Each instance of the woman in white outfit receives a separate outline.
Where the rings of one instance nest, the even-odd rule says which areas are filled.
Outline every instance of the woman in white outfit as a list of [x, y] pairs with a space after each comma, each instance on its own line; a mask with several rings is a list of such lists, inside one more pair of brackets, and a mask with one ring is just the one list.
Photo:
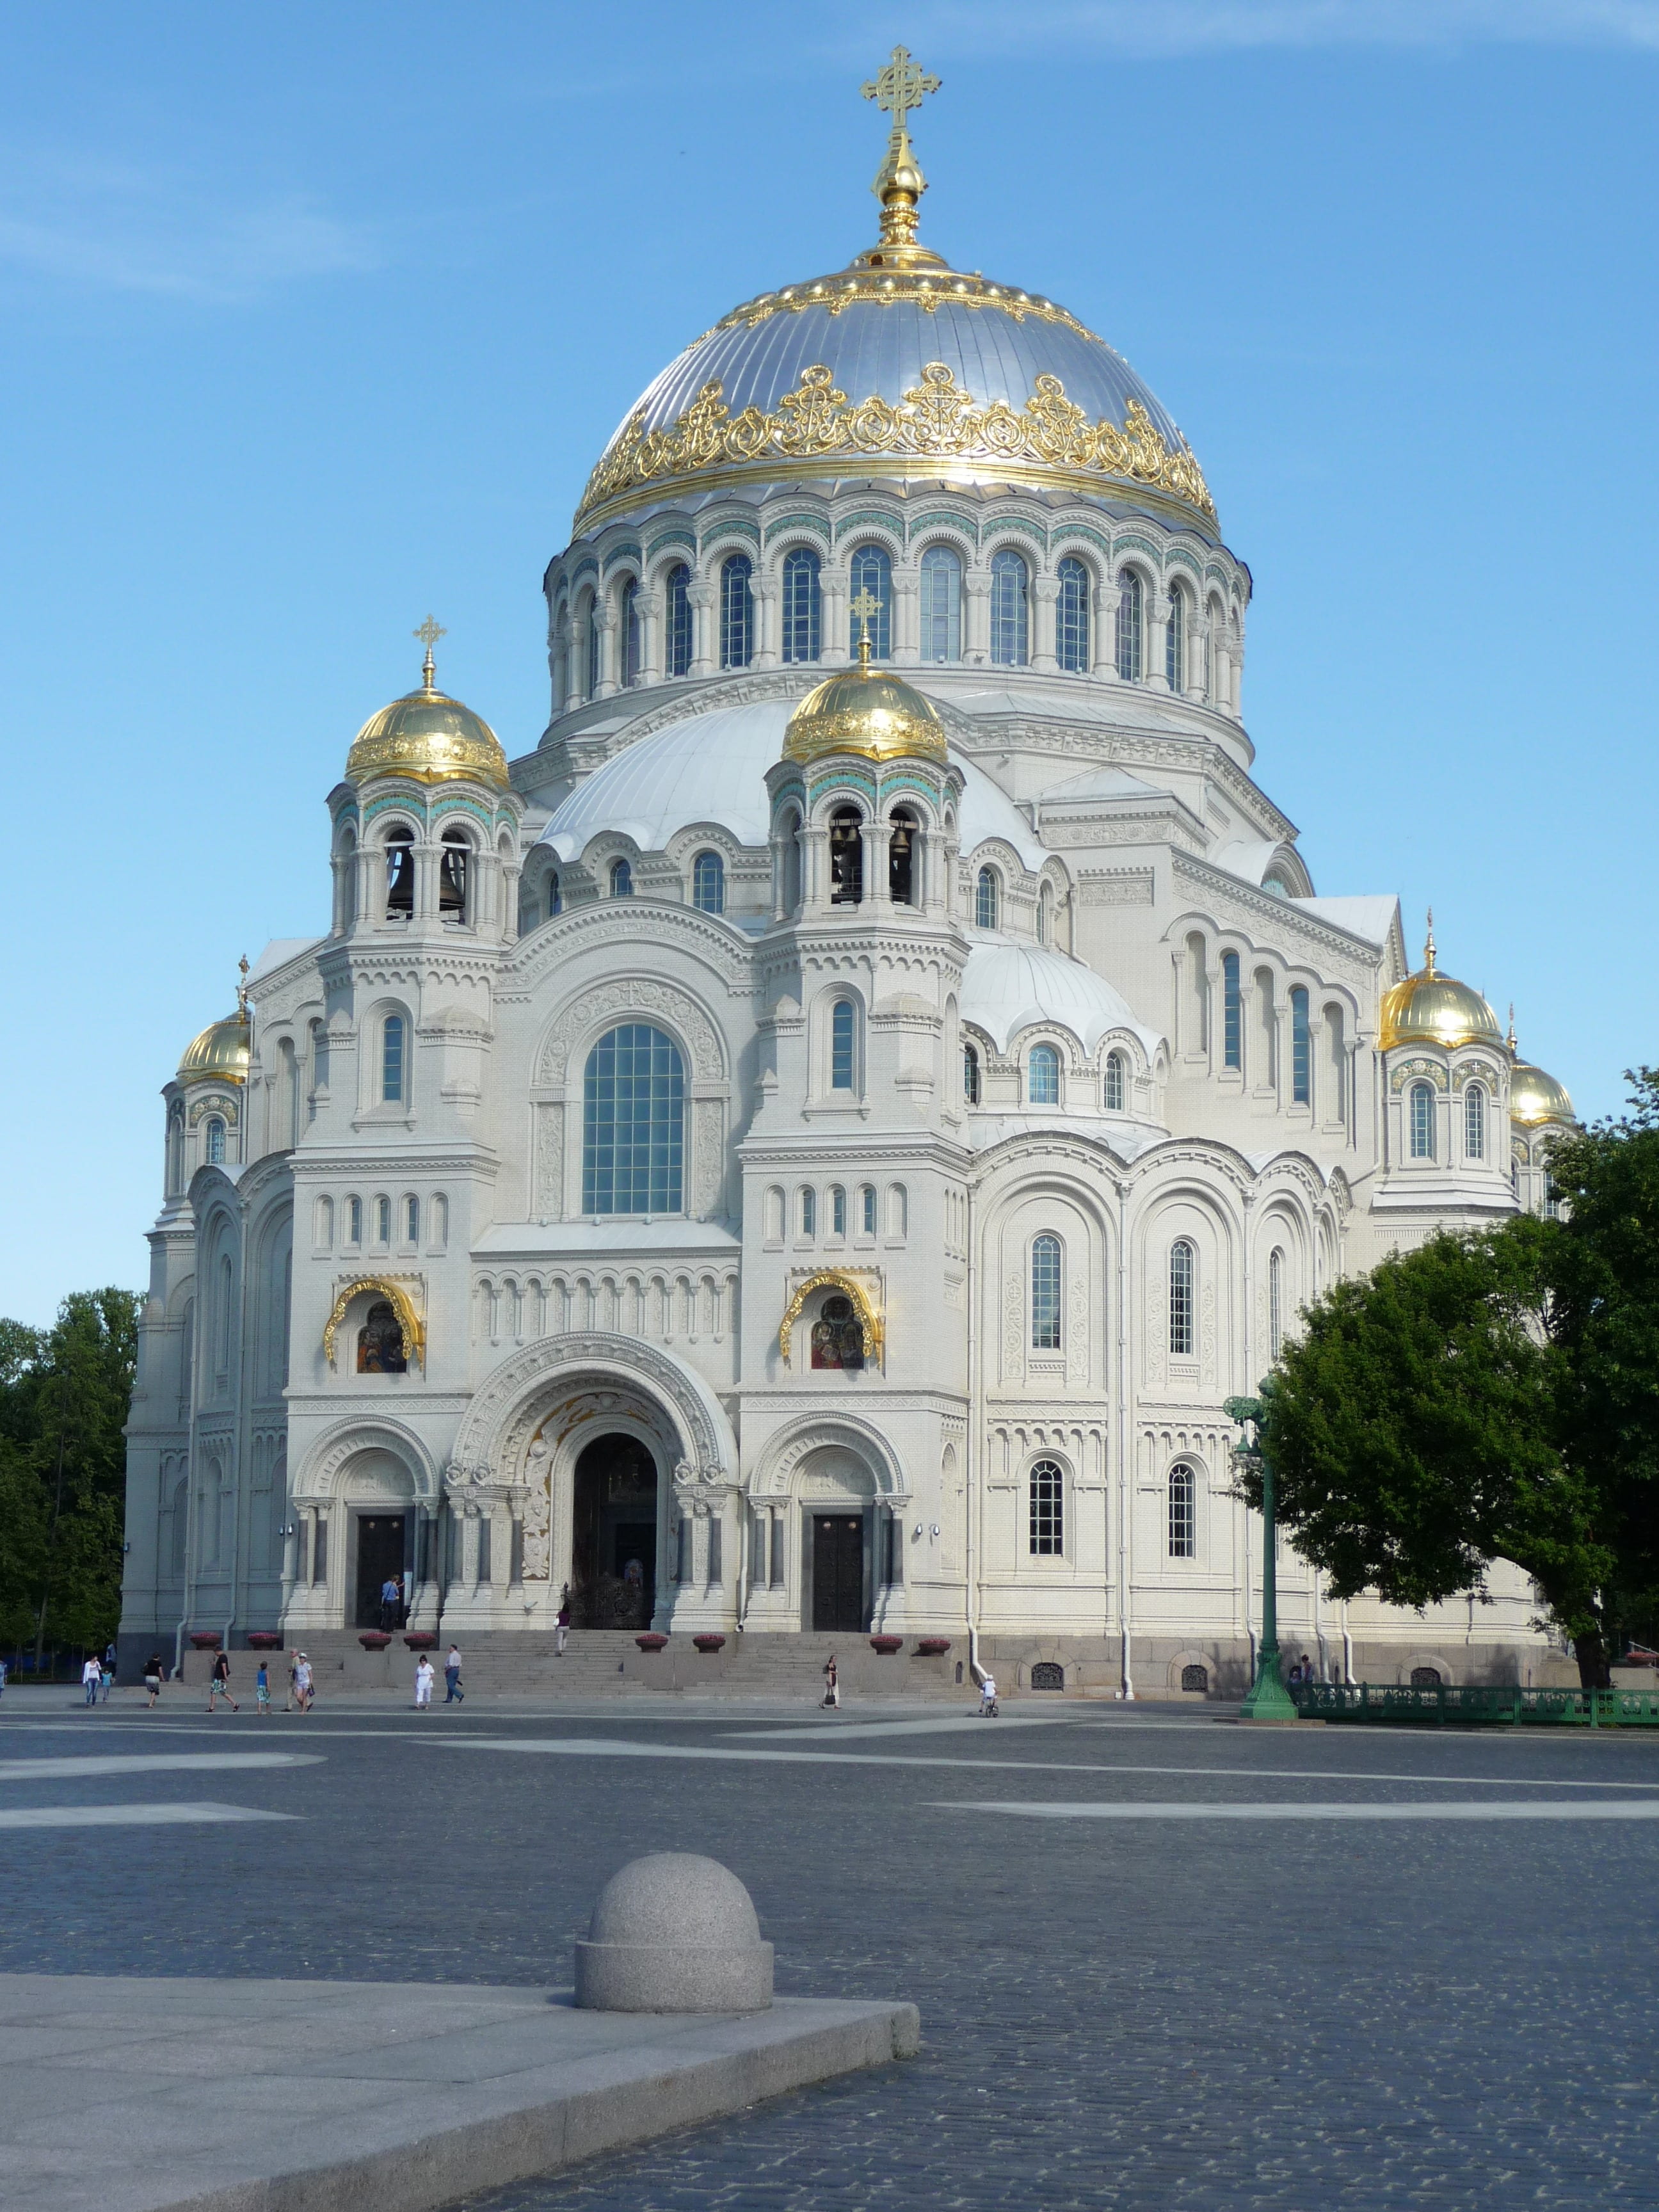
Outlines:
[[435, 1671], [427, 1656], [422, 1653], [417, 1664], [415, 1675], [415, 1705], [416, 1709], [429, 1709], [435, 1677]]

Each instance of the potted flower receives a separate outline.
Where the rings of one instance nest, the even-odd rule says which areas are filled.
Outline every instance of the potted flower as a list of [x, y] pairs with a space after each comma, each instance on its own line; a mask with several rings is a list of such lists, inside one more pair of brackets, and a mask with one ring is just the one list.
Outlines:
[[385, 1650], [392, 1640], [391, 1634], [386, 1632], [372, 1630], [361, 1632], [359, 1638], [360, 1644], [367, 1650], [373, 1652], [380, 1652]]
[[246, 1636], [246, 1642], [249, 1649], [260, 1651], [280, 1650], [284, 1643], [281, 1632], [271, 1631], [250, 1631]]
[[902, 1650], [903, 1639], [901, 1636], [888, 1634], [877, 1634], [869, 1638], [871, 1648], [880, 1656], [894, 1656]]
[[723, 1647], [726, 1639], [722, 1633], [708, 1632], [693, 1635], [692, 1641], [695, 1648], [701, 1653], [710, 1655], [719, 1652]]
[[939, 1656], [946, 1654], [951, 1649], [949, 1638], [933, 1637], [921, 1638], [917, 1643], [915, 1656]]
[[[644, 1653], [650, 1654], [659, 1652], [665, 1649], [670, 1640], [665, 1634], [654, 1632], [646, 1632], [635, 1636], [635, 1640], [638, 1648]], [[716, 1642], [716, 1648], [724, 1639], [720, 1638]]]
[[191, 1631], [189, 1639], [193, 1649], [204, 1651], [217, 1650], [222, 1643], [221, 1631]]
[[403, 1639], [407, 1648], [412, 1650], [429, 1650], [435, 1647], [440, 1640], [436, 1632], [428, 1631], [410, 1631], [404, 1633]]

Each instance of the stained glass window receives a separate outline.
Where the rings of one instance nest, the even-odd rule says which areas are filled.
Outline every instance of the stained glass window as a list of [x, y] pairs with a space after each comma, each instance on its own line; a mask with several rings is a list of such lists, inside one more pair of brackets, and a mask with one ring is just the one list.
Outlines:
[[809, 548], [799, 547], [790, 550], [783, 563], [781, 603], [781, 659], [787, 664], [815, 662], [820, 658], [820, 564], [817, 554]]
[[1419, 1082], [1411, 1087], [1409, 1097], [1410, 1153], [1413, 1158], [1432, 1159], [1435, 1156], [1435, 1094], [1432, 1087], [1425, 1082]]
[[1028, 1061], [1027, 1098], [1030, 1104], [1057, 1105], [1060, 1102], [1060, 1055], [1053, 1045], [1040, 1042], [1031, 1048]]
[[975, 893], [975, 926], [983, 930], [995, 930], [999, 927], [1000, 908], [1000, 885], [994, 870], [984, 866], [978, 872]]
[[1142, 674], [1144, 596], [1142, 580], [1135, 571], [1125, 568], [1119, 575], [1120, 598], [1116, 618], [1116, 662], [1119, 677], [1125, 681], [1139, 681]]
[[693, 611], [689, 594], [690, 574], [688, 565], [680, 562], [670, 573], [665, 581], [665, 673], [671, 678], [684, 677], [689, 672], [693, 655]]
[[1029, 1476], [1029, 1550], [1032, 1556], [1063, 1556], [1064, 1472], [1055, 1462], [1045, 1459], [1033, 1464]]
[[1178, 1462], [1170, 1469], [1168, 1482], [1168, 1553], [1170, 1558], [1192, 1558], [1195, 1550], [1195, 1479], [1194, 1468], [1184, 1462]]
[[1173, 1356], [1191, 1357], [1194, 1347], [1194, 1288], [1195, 1254], [1191, 1243], [1184, 1239], [1176, 1241], [1170, 1249], [1169, 1269], [1169, 1350]]
[[851, 1091], [854, 1088], [855, 1012], [851, 1001], [843, 999], [836, 1000], [832, 1010], [830, 1060], [831, 1089]]
[[1087, 672], [1090, 666], [1091, 590], [1089, 573], [1082, 562], [1070, 556], [1060, 562], [1057, 573], [1060, 587], [1056, 603], [1056, 657], [1060, 669], [1072, 672]]
[[693, 902], [697, 910], [720, 915], [724, 909], [724, 872], [722, 856], [714, 851], [705, 851], [697, 854], [693, 865]]
[[949, 546], [935, 544], [926, 550], [921, 562], [920, 604], [921, 617], [921, 659], [925, 662], [940, 663], [958, 660], [961, 656], [962, 566], [959, 556]]
[[1126, 1064], [1123, 1054], [1114, 1050], [1108, 1057], [1105, 1068], [1104, 1091], [1104, 1104], [1107, 1111], [1120, 1112], [1124, 1109], [1126, 1088], [1125, 1079]]
[[1486, 1095], [1482, 1085], [1472, 1083], [1465, 1093], [1465, 1146], [1467, 1157], [1472, 1160], [1482, 1160], [1485, 1155]]
[[753, 654], [753, 599], [751, 586], [752, 565], [747, 556], [735, 555], [726, 559], [720, 571], [720, 665], [726, 669], [748, 667]]
[[1031, 1249], [1031, 1346], [1037, 1350], [1058, 1349], [1060, 1343], [1061, 1264], [1060, 1239], [1053, 1236], [1043, 1235], [1035, 1238]]
[[1006, 549], [996, 552], [991, 565], [990, 623], [992, 661], [999, 665], [1024, 666], [1029, 661], [1029, 573], [1024, 561], [1018, 552]]
[[390, 1103], [401, 1102], [404, 1095], [404, 1022], [402, 1015], [394, 1013], [387, 1016], [384, 1021], [382, 1036], [381, 1094], [383, 1101]]
[[681, 1211], [684, 1137], [684, 1070], [680, 1051], [670, 1036], [647, 1024], [629, 1024], [608, 1031], [590, 1053], [585, 1071], [582, 1211], [591, 1214], [675, 1213]]

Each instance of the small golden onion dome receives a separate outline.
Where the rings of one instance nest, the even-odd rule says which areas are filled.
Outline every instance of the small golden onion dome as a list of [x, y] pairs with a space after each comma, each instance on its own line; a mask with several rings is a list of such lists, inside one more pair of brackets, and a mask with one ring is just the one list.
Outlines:
[[417, 635], [428, 638], [422, 689], [391, 702], [363, 725], [351, 747], [345, 771], [346, 780], [360, 785], [374, 775], [400, 775], [427, 783], [471, 778], [504, 789], [509, 787], [507, 758], [496, 734], [479, 715], [435, 689], [431, 643], [444, 633], [429, 618]]
[[1390, 989], [1383, 999], [1378, 1048], [1386, 1051], [1407, 1042], [1437, 1045], [1448, 1049], [1475, 1042], [1502, 1046], [1504, 1036], [1494, 1012], [1478, 991], [1437, 970], [1431, 915], [1422, 968]]
[[1510, 1094], [1511, 1121], [1529, 1127], [1549, 1123], [1574, 1124], [1576, 1118], [1571, 1098], [1559, 1082], [1535, 1065], [1516, 1060], [1511, 1072]]
[[790, 720], [784, 738], [783, 758], [803, 763], [833, 753], [851, 754], [877, 761], [909, 756], [945, 762], [949, 753], [945, 728], [933, 703], [896, 675], [866, 665], [831, 676], [807, 695]]
[[234, 1012], [205, 1028], [191, 1042], [179, 1062], [176, 1080], [183, 1085], [212, 1081], [246, 1084], [251, 1065], [251, 1033], [246, 1009], [239, 1007]]

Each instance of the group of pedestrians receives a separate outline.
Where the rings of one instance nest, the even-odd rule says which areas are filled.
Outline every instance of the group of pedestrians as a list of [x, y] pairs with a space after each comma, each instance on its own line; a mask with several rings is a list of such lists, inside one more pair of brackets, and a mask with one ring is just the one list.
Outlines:
[[107, 1701], [115, 1680], [114, 1662], [115, 1652], [112, 1644], [101, 1658], [90, 1655], [84, 1661], [82, 1675], [84, 1706], [89, 1708]]
[[[437, 1674], [428, 1654], [423, 1651], [418, 1659], [415, 1674], [415, 1705], [416, 1710], [429, 1710]], [[465, 1703], [465, 1692], [461, 1685], [462, 1659], [458, 1646], [452, 1643], [446, 1656], [444, 1668], [447, 1692], [445, 1704]]]

